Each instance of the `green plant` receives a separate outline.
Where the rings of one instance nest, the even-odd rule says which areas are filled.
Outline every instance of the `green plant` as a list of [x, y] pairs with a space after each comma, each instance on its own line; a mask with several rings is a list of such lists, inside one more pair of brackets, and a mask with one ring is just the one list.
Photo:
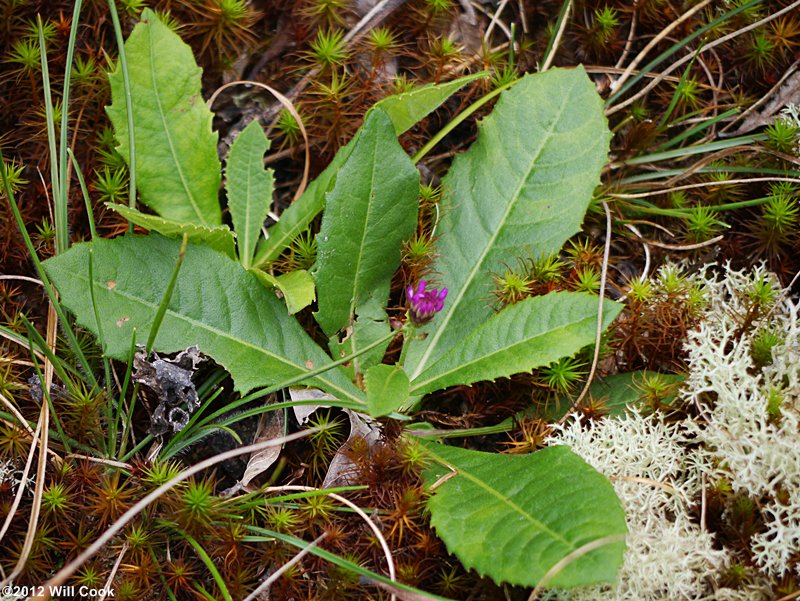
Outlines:
[[348, 57], [347, 49], [342, 30], [334, 30], [330, 32], [326, 32], [320, 29], [317, 33], [316, 40], [311, 43], [311, 49], [309, 56], [314, 62], [323, 67], [330, 68], [342, 64]]
[[[160, 352], [174, 352], [195, 344], [229, 371], [240, 397], [222, 411], [193, 414], [174, 452], [241, 419], [234, 410], [267, 393], [302, 381], [334, 395], [336, 405], [382, 417], [414, 409], [425, 394], [530, 371], [574, 354], [596, 338], [598, 302], [603, 306], [602, 329], [618, 314], [621, 306], [586, 293], [558, 292], [525, 298], [497, 312], [485, 304], [492, 278], [508, 262], [508, 250], [535, 242], [536, 256], [555, 257], [568, 237], [578, 230], [607, 157], [609, 134], [594, 87], [581, 69], [552, 71], [518, 80], [485, 121], [479, 139], [455, 161], [443, 183], [447, 203], [436, 226], [436, 254], [430, 266], [443, 286], [432, 289], [422, 280], [408, 287], [400, 359], [384, 364], [387, 348], [396, 335], [388, 320], [392, 279], [400, 265], [402, 244], [413, 236], [419, 223], [419, 172], [396, 139], [471, 78], [427, 88], [381, 102], [368, 112], [357, 135], [263, 237], [261, 231], [271, 199], [274, 178], [262, 165], [269, 144], [257, 121], [239, 134], [228, 155], [225, 186], [235, 236], [223, 223], [217, 195], [221, 176], [210, 112], [200, 98], [200, 74], [187, 47], [147, 9], [124, 47], [130, 69], [130, 97], [126, 97], [121, 69], [111, 75], [113, 101], [109, 113], [141, 200], [157, 215], [147, 215], [125, 205], [113, 207], [132, 222], [157, 233], [81, 243], [45, 262], [46, 270], [77, 319], [97, 334], [107, 356], [128, 359], [137, 340]], [[608, 482], [566, 449], [520, 457], [484, 454], [426, 442], [425, 449], [433, 463], [431, 484], [452, 464], [460, 474], [437, 487], [428, 505], [446, 543], [467, 567], [475, 565], [499, 580], [532, 586], [546, 576], [561, 587], [610, 581], [621, 560], [624, 518]], [[534, 573], [520, 567], [521, 554], [509, 549], [498, 559], [476, 551], [474, 540], [493, 530], [492, 519], [479, 522], [472, 533], [463, 531], [454, 500], [474, 487], [494, 491], [489, 499], [470, 494], [473, 509], [507, 524], [522, 516], [527, 528], [500, 531], [497, 545], [528, 545], [543, 556]], [[183, 538], [208, 567], [221, 591], [221, 581], [196, 536], [221, 514], [209, 480], [192, 481], [173, 503]], [[277, 276], [265, 270], [322, 211], [316, 260], [310, 273], [297, 270]], [[93, 488], [95, 514], [106, 524], [129, 504], [126, 487], [114, 476], [106, 476]], [[318, 310], [314, 315], [320, 338], [328, 338], [328, 354], [290, 314], [308, 305], [316, 293]], [[395, 506], [397, 523], [406, 524], [409, 508], [422, 498], [407, 488]], [[602, 539], [604, 543], [551, 576], [547, 571], [584, 545]], [[309, 496], [304, 510], [315, 520], [331, 515], [321, 496]], [[537, 491], [543, 486], [557, 501], [558, 512], [545, 512]], [[509, 488], [518, 465], [530, 495]], [[546, 280], [562, 266], [548, 260], [537, 276]], [[158, 106], [174, 106], [170, 119], [162, 118]], [[576, 520], [590, 520], [592, 527], [575, 531]], [[151, 60], [152, 52], [163, 53], [169, 60]]]

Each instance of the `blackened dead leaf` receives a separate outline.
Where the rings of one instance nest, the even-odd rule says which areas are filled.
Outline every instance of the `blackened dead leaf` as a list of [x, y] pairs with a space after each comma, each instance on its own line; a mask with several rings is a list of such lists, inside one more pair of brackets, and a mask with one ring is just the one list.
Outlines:
[[158, 403], [151, 416], [151, 424], [150, 433], [157, 437], [170, 431], [177, 432], [186, 426], [192, 413], [198, 408], [200, 403], [192, 377], [199, 363], [203, 360], [197, 347], [192, 346], [181, 352], [173, 359], [162, 359], [155, 352], [146, 357], [143, 350], [138, 350], [134, 357], [133, 381], [149, 389], [158, 398]]

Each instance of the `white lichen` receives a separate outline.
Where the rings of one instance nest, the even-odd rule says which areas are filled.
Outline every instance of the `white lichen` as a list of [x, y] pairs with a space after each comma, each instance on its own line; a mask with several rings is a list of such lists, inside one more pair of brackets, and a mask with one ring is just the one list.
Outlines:
[[601, 586], [558, 592], [556, 598], [573, 601], [657, 601], [709, 598], [714, 578], [729, 562], [727, 551], [715, 549], [713, 535], [701, 529], [690, 516], [693, 498], [699, 494], [700, 482], [698, 470], [687, 461], [685, 450], [686, 438], [678, 424], [667, 424], [657, 417], [632, 413], [620, 418], [607, 418], [586, 424], [577, 418], [556, 429], [548, 444], [567, 444], [597, 470], [610, 478], [625, 510], [629, 533], [624, 561], [616, 587]]
[[[584, 422], [578, 418], [556, 427], [548, 444], [566, 444], [611, 480], [624, 507], [629, 530], [625, 557], [616, 586], [551, 592], [550, 598], [569, 601], [678, 600], [756, 601], [770, 599], [776, 579], [794, 570], [800, 573], [800, 311], [800, 302], [791, 302], [774, 277], [761, 266], [747, 273], [726, 267], [717, 277], [713, 268], [705, 269], [691, 277], [704, 291], [705, 300], [698, 326], [688, 334], [685, 347], [689, 372], [679, 397], [692, 418], [681, 420], [657, 414], [644, 416], [632, 411], [623, 417]], [[702, 489], [718, 485], [750, 499], [762, 525], [750, 541], [749, 558], [723, 547], [697, 520], [702, 511]], [[732, 563], [747, 564], [751, 559], [756, 565], [735, 589], [719, 588], [727, 569]], [[766, 356], [762, 335], [769, 332]]]
[[[749, 328], [742, 329], [742, 320], [753, 305], [748, 296], [766, 275], [762, 269], [750, 274], [728, 270], [725, 278], [708, 284], [712, 304], [698, 328], [689, 334], [686, 346], [690, 371], [683, 395], [701, 411], [700, 419], [687, 422], [689, 431], [700, 445], [694, 453], [697, 465], [714, 481], [725, 477], [736, 492], [746, 495], [759, 504], [766, 528], [751, 539], [755, 562], [767, 575], [780, 576], [792, 569], [792, 561], [800, 552], [800, 382], [800, 326], [798, 322], [798, 304], [779, 297], [769, 306], [765, 307]], [[778, 334], [780, 341], [772, 350], [772, 363], [762, 368], [755, 364], [751, 351], [758, 330], [766, 327]]]
[[[785, 121], [793, 125], [800, 130], [800, 106], [792, 103], [789, 103], [782, 109], [780, 114], [777, 118]], [[794, 152], [800, 156], [800, 133], [798, 133], [796, 140], [797, 145]]]

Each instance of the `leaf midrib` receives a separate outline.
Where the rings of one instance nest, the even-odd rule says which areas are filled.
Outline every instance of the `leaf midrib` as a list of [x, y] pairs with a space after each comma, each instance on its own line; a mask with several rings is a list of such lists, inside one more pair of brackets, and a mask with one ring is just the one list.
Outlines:
[[[417, 365], [410, 379], [413, 380], [423, 372], [427, 361], [438, 344], [441, 337], [446, 330], [456, 308], [460, 303], [484, 262], [500, 233], [504, 229], [510, 214], [519, 200], [520, 193], [535, 167], [537, 162], [567, 105], [567, 101], [562, 101], [557, 118], [553, 118], [545, 136], [536, 153], [531, 159], [530, 164], [525, 176], [521, 178], [512, 197], [511, 201], [507, 204], [501, 219], [468, 275], [462, 284], [453, 302], [449, 304], [449, 309], [444, 316]], [[569, 94], [565, 92], [564, 97], [569, 99]], [[571, 89], [576, 86], [572, 84]]]
[[170, 130], [169, 130], [161, 101], [159, 87], [156, 81], [156, 73], [157, 71], [154, 59], [155, 48], [154, 47], [154, 35], [153, 24], [151, 23], [148, 33], [148, 44], [149, 46], [148, 59], [150, 63], [150, 74], [155, 98], [158, 110], [158, 114], [161, 120], [164, 134], [165, 134], [176, 171], [179, 177], [185, 193], [196, 215], [203, 225], [208, 225], [206, 220], [201, 212], [187, 183], [180, 163], [177, 158]]
[[[490, 494], [536, 527], [541, 531], [549, 535], [554, 539], [563, 543], [573, 550], [577, 548], [575, 544], [571, 542], [542, 522], [536, 519], [536, 518], [498, 490], [490, 486], [484, 481], [461, 467], [455, 468], [458, 476], [463, 476], [468, 480]], [[447, 466], [449, 463], [444, 458], [427, 448], [428, 452], [432, 454], [438, 461]], [[446, 482], [441, 486], [447, 486]]]
[[[298, 370], [302, 373], [303, 369], [293, 362], [262, 347], [248, 341], [238, 338], [227, 332], [211, 326], [205, 323], [167, 308], [165, 316], [170, 315], [177, 319], [216, 335], [240, 345], [253, 349], [286, 365]], [[159, 305], [132, 295], [118, 288], [110, 291], [95, 283], [95, 288], [102, 292], [106, 292], [114, 296], [119, 296], [145, 307], [157, 310]], [[364, 401], [336, 385], [320, 374], [313, 378], [326, 383], [333, 389], [341, 393], [348, 399], [363, 405]], [[81, 281], [89, 283], [88, 278], [74, 272], [72, 276]]]
[[[462, 370], [476, 363], [481, 362], [498, 354], [512, 350], [516, 347], [530, 343], [542, 337], [551, 336], [562, 331], [580, 324], [582, 322], [591, 319], [596, 319], [595, 315], [581, 318], [576, 321], [554, 328], [530, 337], [508, 346], [503, 347], [464, 363], [460, 363], [455, 367], [413, 385], [410, 391], [413, 394], [432, 382], [434, 382], [454, 373]], [[436, 365], [446, 359], [448, 355], [446, 354], [431, 365], [427, 371], [435, 369]], [[465, 339], [462, 344], [467, 343], [470, 339]]]
[[[374, 136], [373, 152], [369, 155], [373, 157], [371, 166], [370, 189], [370, 198], [363, 224], [363, 228], [357, 258], [348, 321], [352, 320], [358, 299], [357, 296], [362, 264], [364, 255], [365, 242], [369, 229], [370, 220], [376, 199], [371, 192], [375, 189], [377, 164], [375, 151], [378, 149], [378, 136]], [[357, 353], [357, 350], [354, 339], [353, 347], [353, 351]]]

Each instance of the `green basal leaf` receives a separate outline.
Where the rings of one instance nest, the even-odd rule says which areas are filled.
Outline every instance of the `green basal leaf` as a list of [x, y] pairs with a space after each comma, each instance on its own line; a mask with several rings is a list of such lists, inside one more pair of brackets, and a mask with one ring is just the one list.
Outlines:
[[[280, 221], [268, 230], [269, 237], [260, 239], [252, 265], [261, 266], [275, 260], [280, 254], [297, 236], [308, 228], [311, 222], [325, 207], [325, 196], [331, 188], [339, 171], [351, 154], [361, 130], [359, 130], [351, 141], [339, 150], [330, 164], [308, 187], [300, 198], [291, 205], [281, 214]], [[435, 109], [463, 86], [486, 75], [485, 73], [477, 73], [443, 84], [426, 86], [407, 93], [388, 97], [378, 102], [375, 107], [385, 111], [391, 120], [397, 135], [404, 132]]]
[[[461, 342], [453, 347], [414, 380], [411, 389], [412, 394], [423, 394], [458, 384], [470, 384], [477, 381], [490, 380], [532, 370], [574, 353], [594, 341], [596, 336], [598, 297], [587, 293], [565, 292], [554, 292], [543, 296], [531, 297], [506, 308], [476, 328]], [[620, 312], [622, 305], [611, 301], [604, 301], [603, 330], [607, 327]]]
[[[355, 353], [357, 349], [362, 349], [378, 341], [387, 337], [391, 330], [388, 320], [388, 316], [384, 308], [389, 294], [389, 285], [375, 290], [372, 296], [356, 308], [356, 318], [353, 324], [345, 329], [345, 336], [340, 340], [340, 336], [334, 336], [329, 339], [329, 349], [334, 358], [342, 358]], [[356, 380], [358, 374], [363, 374], [372, 366], [381, 363], [390, 342], [386, 342], [355, 357], [350, 365], [345, 367], [352, 380]]]
[[[305, 332], [295, 319], [288, 315], [283, 303], [237, 262], [205, 246], [189, 244], [170, 302], [154, 344], [154, 349], [168, 354], [195, 344], [232, 374], [237, 392], [244, 393], [258, 387], [274, 385], [330, 363], [331, 359]], [[45, 269], [57, 287], [63, 302], [76, 316], [79, 323], [98, 333], [92, 302], [88, 272], [89, 252], [93, 248], [94, 295], [104, 334], [107, 356], [123, 359], [128, 355], [134, 330], [138, 341], [147, 340], [152, 323], [174, 270], [181, 243], [157, 235], [137, 236], [131, 234], [111, 240], [102, 239], [75, 245], [69, 251], [44, 262]], [[334, 368], [308, 381], [307, 385], [319, 387], [340, 399], [364, 402], [364, 396], [339, 368]]]
[[306, 270], [298, 270], [276, 276], [267, 273], [257, 268], [251, 268], [251, 272], [257, 276], [267, 288], [277, 288], [281, 293], [286, 303], [289, 314], [293, 314], [310, 305], [316, 299], [314, 280]]
[[367, 395], [367, 403], [369, 414], [373, 417], [380, 417], [393, 412], [403, 405], [408, 398], [409, 388], [409, 381], [407, 375], [400, 366], [379, 364], [370, 368], [365, 375], [365, 384]]
[[310, 183], [302, 195], [286, 209], [281, 213], [279, 221], [268, 229], [268, 237], [259, 241], [253, 261], [253, 265], [262, 266], [275, 260], [283, 250], [289, 246], [293, 240], [308, 228], [311, 222], [323, 209], [325, 205], [325, 196], [332, 186], [338, 172], [351, 153], [360, 134], [360, 129], [351, 141], [339, 150], [329, 165], [315, 180]]
[[[449, 466], [438, 465], [424, 473], [428, 485], [443, 479], [428, 501], [432, 525], [449, 550], [457, 556], [464, 566], [496, 581], [535, 587], [553, 566], [584, 546], [597, 540], [627, 533], [624, 512], [610, 482], [565, 446], [550, 447], [528, 455], [494, 454], [423, 442], [435, 460]], [[613, 583], [623, 558], [624, 543], [620, 541], [599, 547], [569, 562], [546, 583], [548, 587], [569, 588], [600, 583]], [[456, 475], [445, 480], [452, 467]]]
[[[135, 139], [137, 185], [141, 202], [162, 216], [176, 221], [213, 227], [222, 224], [219, 204], [220, 164], [217, 154], [217, 134], [212, 132], [212, 114], [201, 95], [201, 70], [195, 62], [191, 49], [149, 9], [144, 9], [140, 23], [136, 26], [125, 44], [130, 81]], [[119, 145], [116, 150], [130, 163], [125, 93], [120, 65], [109, 76], [113, 103], [107, 108]]]
[[501, 272], [510, 259], [527, 247], [534, 256], [554, 254], [579, 228], [606, 159], [610, 137], [600, 97], [581, 67], [572, 70], [556, 69], [523, 77], [513, 88], [503, 93], [494, 111], [483, 121], [478, 138], [468, 151], [456, 157], [443, 183], [448, 197], [437, 230], [437, 258], [432, 266], [438, 283], [451, 290], [443, 310], [424, 328], [427, 338], [410, 341], [405, 363], [413, 381], [493, 314], [486, 299], [491, 297], [492, 273]]
[[385, 287], [400, 264], [401, 243], [413, 234], [417, 224], [419, 174], [397, 141], [392, 123], [382, 110], [371, 110], [352, 152], [338, 173], [336, 182], [326, 198], [326, 207], [318, 237], [318, 258], [312, 273], [316, 281], [319, 311], [314, 316], [326, 335], [331, 336], [352, 323], [356, 307], [369, 298], [376, 289]]
[[240, 261], [245, 268], [250, 268], [263, 223], [266, 219], [272, 201], [273, 185], [273, 171], [263, 169], [264, 155], [270, 144], [258, 121], [254, 120], [238, 135], [229, 152], [226, 168], [226, 186], [229, 208], [234, 229], [236, 233]]
[[106, 203], [107, 207], [117, 212], [131, 223], [169, 238], [182, 238], [184, 234], [188, 235], [189, 241], [196, 244], [203, 244], [228, 256], [235, 260], [235, 241], [233, 233], [226, 224], [211, 228], [201, 225], [180, 222], [154, 215], [142, 213], [125, 205], [110, 203]]
[[408, 130], [437, 108], [451, 96], [467, 84], [488, 76], [485, 71], [465, 76], [455, 80], [441, 84], [432, 84], [417, 88], [407, 92], [386, 97], [375, 104], [374, 108], [382, 109], [388, 114], [394, 125], [396, 134], [400, 135]]

